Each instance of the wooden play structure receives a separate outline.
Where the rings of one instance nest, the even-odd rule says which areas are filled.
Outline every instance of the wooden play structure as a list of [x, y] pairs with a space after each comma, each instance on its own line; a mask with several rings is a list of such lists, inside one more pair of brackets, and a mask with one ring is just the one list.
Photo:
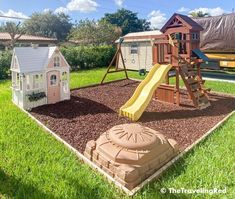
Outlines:
[[[119, 41], [117, 48], [117, 50], [112, 60], [109, 65], [107, 70], [103, 78], [102, 79], [101, 84], [103, 84], [105, 79], [106, 78], [108, 74], [112, 73], [121, 72], [125, 72], [125, 76], [127, 80], [128, 78], [128, 76], [126, 68], [125, 63], [122, 52], [121, 47], [121, 45], [124, 40], [124, 38], [120, 38]], [[122, 61], [123, 69], [120, 69], [118, 68], [119, 62], [120, 59]], [[115, 68], [113, 71], [112, 67], [116, 67]]]
[[[200, 36], [200, 32], [204, 29], [190, 18], [186, 16], [178, 14], [174, 14], [163, 27], [160, 31], [164, 34], [159, 35], [155, 35], [154, 39], [152, 39], [152, 46], [153, 66], [146, 78], [140, 84], [133, 95], [120, 109], [119, 115], [128, 117], [133, 121], [138, 120], [144, 111], [154, 95], [155, 98], [159, 100], [180, 105], [180, 89], [179, 82], [181, 77], [186, 87], [189, 97], [192, 101], [194, 106], [199, 109], [203, 109], [210, 106], [208, 95], [208, 89], [205, 89], [204, 85], [205, 81], [202, 80], [200, 65], [203, 61], [209, 59], [199, 50]], [[175, 73], [175, 85], [169, 85], [169, 71]], [[165, 84], [162, 84], [164, 80], [165, 78]], [[155, 90], [155, 96], [153, 91], [153, 90]]]
[[200, 31], [203, 31], [202, 27], [195, 22], [190, 18], [184, 15], [174, 14], [163, 27], [160, 31], [164, 34], [158, 36], [158, 38], [154, 41], [153, 50], [153, 63], [159, 63], [161, 64], [165, 63], [169, 63], [174, 67], [172, 68], [175, 72], [175, 86], [169, 86], [169, 72], [166, 78], [166, 84], [160, 86], [155, 93], [155, 97], [160, 100], [180, 105], [180, 94], [179, 83], [180, 75], [187, 89], [190, 98], [193, 102], [194, 106], [200, 109], [210, 106], [207, 93], [209, 90], [204, 87], [205, 82], [202, 78], [200, 68], [201, 63], [206, 59], [205, 55], [199, 50], [200, 38]]

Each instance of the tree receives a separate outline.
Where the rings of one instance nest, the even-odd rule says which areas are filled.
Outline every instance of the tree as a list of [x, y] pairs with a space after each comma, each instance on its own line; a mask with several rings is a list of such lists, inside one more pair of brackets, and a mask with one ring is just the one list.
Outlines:
[[5, 79], [9, 77], [10, 73], [10, 67], [11, 63], [12, 53], [10, 50], [3, 50], [5, 51], [0, 51], [0, 79]]
[[211, 15], [208, 13], [204, 13], [201, 11], [197, 11], [199, 12], [192, 12], [189, 14], [193, 17], [207, 17]]
[[77, 24], [75, 26], [71, 31], [70, 36], [69, 34], [69, 39], [80, 43], [85, 45], [89, 44], [94, 45], [100, 45], [105, 44], [109, 45], [114, 43], [116, 39], [120, 38], [121, 32], [120, 28], [117, 27], [111, 24], [106, 21], [99, 21], [91, 20], [85, 19], [87, 20], [82, 20]]
[[38, 13], [33, 13], [31, 17], [24, 22], [24, 24], [28, 34], [39, 35], [37, 36], [53, 37], [57, 38], [60, 42], [66, 39], [71, 29], [72, 25], [70, 22], [70, 17], [67, 15], [61, 12], [62, 13], [54, 14], [53, 12], [49, 11], [48, 12]]
[[10, 43], [10, 47], [12, 48], [16, 45], [15, 44], [20, 37], [21, 37], [23, 33], [24, 35], [25, 30], [21, 25], [20, 21], [18, 24], [17, 24], [13, 22], [6, 22], [1, 28], [1, 32], [5, 32], [9, 33], [11, 39]]
[[138, 32], [143, 31], [150, 30], [150, 22], [148, 22], [144, 19], [139, 19], [137, 15], [137, 13], [135, 13], [129, 10], [125, 9], [121, 8], [123, 9], [119, 9], [117, 12], [110, 14], [111, 13], [106, 13], [104, 17], [100, 20], [105, 21], [106, 21], [121, 28], [122, 30], [123, 35], [124, 35], [131, 32]]

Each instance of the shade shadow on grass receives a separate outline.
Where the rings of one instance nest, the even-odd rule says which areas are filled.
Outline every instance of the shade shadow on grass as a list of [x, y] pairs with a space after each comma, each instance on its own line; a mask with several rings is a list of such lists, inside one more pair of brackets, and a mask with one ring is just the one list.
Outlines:
[[6, 197], [7, 198], [22, 198], [26, 199], [39, 198], [37, 199], [48, 198], [52, 199], [57, 198], [52, 195], [53, 194], [48, 193], [44, 193], [44, 192], [40, 190], [36, 187], [35, 186], [23, 183], [21, 180], [15, 178], [15, 177], [7, 175], [1, 168], [0, 170], [0, 194]]

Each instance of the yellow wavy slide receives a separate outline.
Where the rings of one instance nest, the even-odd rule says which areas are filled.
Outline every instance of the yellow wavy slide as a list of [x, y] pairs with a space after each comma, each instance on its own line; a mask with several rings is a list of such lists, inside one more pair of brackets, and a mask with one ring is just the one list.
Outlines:
[[150, 102], [154, 93], [154, 92], [157, 88], [163, 81], [164, 80], [167, 73], [172, 67], [173, 66], [169, 64], [163, 65], [157, 64], [152, 67], [152, 68], [145, 79], [142, 81], [136, 89], [132, 97], [120, 108], [119, 113], [120, 116], [125, 116], [129, 118], [133, 121], [137, 121], [141, 116], [144, 111]]

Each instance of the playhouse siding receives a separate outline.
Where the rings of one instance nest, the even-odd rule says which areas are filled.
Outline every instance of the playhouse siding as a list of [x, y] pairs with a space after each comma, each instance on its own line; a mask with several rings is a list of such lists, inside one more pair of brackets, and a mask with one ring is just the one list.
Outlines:
[[[29, 110], [35, 107], [40, 106], [47, 104], [47, 99], [46, 97], [42, 99], [36, 101], [30, 102], [27, 95], [30, 94], [31, 94], [34, 92], [32, 91], [26, 91], [24, 97], [24, 104], [23, 108], [27, 110]], [[33, 91], [35, 92], [37, 93], [38, 92], [43, 92], [47, 93], [46, 92], [45, 86], [44, 88], [39, 89]]]
[[[57, 74], [58, 75], [60, 80], [59, 83], [59, 88], [58, 92], [60, 93], [60, 101], [62, 100], [66, 100], [70, 99], [69, 82], [70, 82], [69, 69], [70, 69], [68, 64], [65, 60], [61, 53], [59, 52], [54, 52], [54, 53], [51, 58], [48, 64], [47, 69], [47, 80], [44, 80], [48, 83], [47, 84], [51, 83], [49, 81], [49, 76], [54, 73], [53, 72]], [[60, 57], [60, 67], [54, 67], [54, 57], [56, 57], [56, 56]], [[62, 81], [62, 78], [63, 72], [66, 72], [67, 76], [67, 81]], [[47, 94], [47, 98], [53, 98], [52, 93], [49, 93], [48, 90], [47, 90], [48, 96]], [[66, 90], [69, 92], [65, 92], [65, 88], [67, 88]], [[48, 87], [47, 85], [47, 89], [49, 89], [51, 89]], [[49, 103], [50, 99], [48, 102]], [[64, 85], [65, 84], [67, 85]]]
[[32, 94], [34, 91], [34, 93], [43, 92], [47, 93], [46, 90], [46, 85], [45, 74], [42, 70], [42, 72], [36, 73], [28, 73], [24, 74], [27, 76], [28, 75], [32, 77], [33, 75], [38, 74], [42, 74], [42, 81], [43, 83], [41, 88], [32, 90], [27, 90], [27, 85], [26, 80], [24, 77], [22, 90], [23, 96], [23, 108], [27, 110], [29, 110], [35, 107], [45, 105], [43, 104], [47, 104], [47, 99], [46, 97], [42, 99], [36, 101], [30, 102], [28, 98], [28, 95]]
[[[122, 44], [121, 48], [123, 55], [123, 56], [125, 63], [127, 69], [132, 70], [146, 69], [148, 71], [150, 70], [153, 64], [152, 55], [152, 46], [150, 41], [138, 41], [134, 42], [126, 42]], [[131, 47], [133, 44], [137, 44], [138, 48], [138, 53], [136, 54], [131, 54]], [[119, 68], [123, 68], [123, 64], [120, 56], [119, 58]]]
[[50, 68], [48, 69], [53, 68], [54, 68], [54, 58], [55, 56], [59, 56], [60, 58], [60, 64], [61, 66], [59, 67], [68, 67], [68, 65], [65, 61], [64, 59], [59, 52], [55, 52], [50, 61], [47, 68]]
[[12, 96], [13, 102], [21, 107], [23, 107], [23, 103], [24, 105], [23, 100], [24, 102], [23, 96], [23, 92], [20, 90], [13, 90], [12, 92]]

